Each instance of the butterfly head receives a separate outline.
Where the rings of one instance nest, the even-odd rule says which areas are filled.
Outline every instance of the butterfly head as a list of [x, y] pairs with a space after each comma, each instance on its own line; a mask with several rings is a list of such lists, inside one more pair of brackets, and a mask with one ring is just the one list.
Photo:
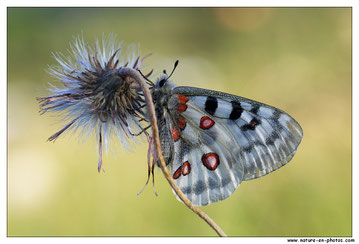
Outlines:
[[162, 76], [164, 77], [159, 78], [155, 84], [154, 87], [154, 89], [158, 91], [161, 90], [165, 90], [172, 89], [174, 86], [174, 84], [167, 79], [170, 77], [166, 76]]
[[158, 79], [154, 86], [156, 90], [165, 90], [169, 88], [173, 88], [174, 85], [170, 82], [169, 83], [169, 78], [171, 77], [177, 66], [179, 61], [177, 60], [174, 65], [174, 67], [169, 76], [166, 71], [166, 70], [163, 71], [164, 75]]

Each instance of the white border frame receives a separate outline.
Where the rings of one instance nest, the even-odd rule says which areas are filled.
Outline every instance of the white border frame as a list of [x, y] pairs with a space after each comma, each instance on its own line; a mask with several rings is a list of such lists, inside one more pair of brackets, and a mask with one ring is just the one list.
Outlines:
[[[359, 98], [354, 95], [358, 95], [357, 73], [354, 67], [358, 56], [358, 50], [354, 44], [358, 43], [357, 33], [358, 27], [359, 1], [355, 0], [346, 0], [338, 1], [330, 0], [312, 1], [306, 0], [300, 1], [296, 0], [290, 1], [269, 1], [263, 0], [241, 1], [221, 0], [220, 4], [202, 0], [189, 0], [173, 1], [153, 0], [151, 2], [144, 0], [127, 1], [113, 0], [104, 0], [100, 1], [92, 0], [85, 1], [75, 0], [53, 0], [49, 1], [43, 0], [0, 0], [0, 46], [1, 50], [0, 61], [0, 89], [1, 105], [0, 109], [2, 117], [0, 121], [1, 149], [0, 153], [1, 157], [0, 180], [0, 243], [17, 242], [35, 243], [37, 244], [50, 242], [55, 243], [82, 241], [78, 238], [51, 238], [14, 238], [16, 237], [7, 238], [7, 7], [141, 7], [233, 7], [352, 7], [352, 107], [352, 177], [352, 229], [353, 237], [358, 243], [358, 212], [355, 206], [359, 205], [358, 196], [358, 179], [354, 176], [358, 175], [358, 146], [358, 113], [359, 115], [358, 102]], [[279, 243], [277, 242], [287, 243], [287, 237], [281, 238], [229, 238], [221, 239], [221, 241], [236, 243], [256, 243], [260, 242]], [[106, 238], [85, 238], [87, 243], [109, 242], [118, 243], [119, 241], [127, 243], [142, 241], [135, 238]], [[175, 238], [170, 240], [167, 238], [151, 238], [145, 242], [149, 242], [163, 243], [168, 241], [181, 242], [183, 238]], [[198, 241], [198, 238], [186, 238], [186, 241]], [[206, 238], [210, 242], [219, 241], [218, 239]], [[306, 237], [300, 237], [298, 240]]]

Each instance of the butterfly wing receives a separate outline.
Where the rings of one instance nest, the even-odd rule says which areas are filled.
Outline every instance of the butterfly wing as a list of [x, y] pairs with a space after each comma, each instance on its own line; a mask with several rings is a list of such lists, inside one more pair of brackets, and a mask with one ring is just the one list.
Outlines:
[[[179, 94], [188, 97], [191, 105], [201, 111], [205, 111], [209, 116], [220, 124], [226, 127], [226, 132], [232, 135], [231, 147], [239, 152], [236, 153], [244, 164], [245, 172], [244, 180], [249, 180], [263, 176], [279, 168], [289, 162], [294, 155], [303, 136], [303, 131], [299, 124], [290, 116], [286, 113], [274, 107], [245, 98], [225, 93], [197, 88], [187, 87], [176, 87], [173, 91], [174, 94]], [[186, 112], [182, 115], [186, 118]]]
[[173, 159], [170, 164], [174, 179], [181, 189], [195, 205], [205, 205], [222, 200], [230, 196], [243, 180], [249, 180], [263, 176], [279, 168], [289, 162], [294, 155], [303, 135], [302, 130], [298, 123], [286, 113], [273, 107], [241, 97], [214, 91], [189, 87], [174, 87], [168, 106], [170, 124], [173, 142]]

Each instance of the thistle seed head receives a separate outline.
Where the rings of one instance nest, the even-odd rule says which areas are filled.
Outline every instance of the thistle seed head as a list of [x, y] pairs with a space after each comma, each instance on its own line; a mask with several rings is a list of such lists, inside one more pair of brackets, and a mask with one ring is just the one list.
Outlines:
[[67, 124], [60, 130], [51, 136], [48, 140], [53, 142], [64, 132], [73, 129], [75, 132], [79, 127], [82, 134], [88, 135], [95, 133], [98, 139], [99, 159], [98, 169], [100, 172], [102, 165], [102, 155], [103, 143], [106, 146], [111, 136], [114, 135], [119, 138], [121, 142], [125, 147], [129, 148], [130, 143], [130, 139], [136, 139], [134, 135], [138, 132], [143, 130], [143, 124], [147, 121], [145, 117], [143, 96], [138, 84], [131, 77], [121, 77], [118, 72], [122, 67], [126, 67], [138, 70], [145, 57], [141, 59], [139, 52], [134, 46], [129, 46], [127, 53], [123, 49], [122, 43], [117, 40], [116, 36], [110, 35], [106, 37], [103, 36], [101, 45], [98, 39], [92, 47], [83, 41], [83, 37], [77, 37], [70, 46], [69, 56], [65, 56], [60, 53], [55, 53], [54, 56], [58, 64], [57, 66], [49, 68], [49, 72], [57, 81], [59, 85], [51, 85], [49, 90], [51, 94], [47, 96], [38, 98], [40, 105], [40, 113], [55, 112], [63, 120], [67, 121]]

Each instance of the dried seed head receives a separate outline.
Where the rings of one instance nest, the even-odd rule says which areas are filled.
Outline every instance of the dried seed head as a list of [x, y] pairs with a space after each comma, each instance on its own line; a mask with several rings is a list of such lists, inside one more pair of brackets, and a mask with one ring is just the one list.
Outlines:
[[127, 51], [127, 57], [124, 57], [125, 53], [123, 50], [122, 43], [117, 40], [115, 36], [111, 35], [102, 38], [102, 43], [96, 41], [94, 46], [92, 47], [85, 43], [82, 37], [77, 37], [71, 45], [68, 58], [60, 53], [53, 54], [59, 65], [49, 68], [50, 74], [54, 76], [61, 85], [60, 87], [52, 85], [50, 91], [51, 95], [39, 98], [41, 113], [50, 112], [57, 112], [67, 123], [61, 130], [57, 132], [47, 140], [54, 141], [64, 132], [71, 129], [77, 130], [79, 128], [82, 130], [82, 134], [90, 135], [95, 131], [98, 138], [99, 158], [98, 171], [102, 166], [102, 153], [103, 143], [106, 146], [112, 134], [116, 135], [120, 140], [123, 145], [128, 147], [130, 143], [129, 139], [135, 139], [134, 134], [143, 130], [143, 121], [146, 122], [145, 113], [143, 109], [144, 105], [143, 95], [134, 79], [127, 77], [121, 77], [119, 73], [120, 67], [126, 67], [138, 70], [144, 58], [140, 59], [139, 53], [134, 46], [130, 46]]

